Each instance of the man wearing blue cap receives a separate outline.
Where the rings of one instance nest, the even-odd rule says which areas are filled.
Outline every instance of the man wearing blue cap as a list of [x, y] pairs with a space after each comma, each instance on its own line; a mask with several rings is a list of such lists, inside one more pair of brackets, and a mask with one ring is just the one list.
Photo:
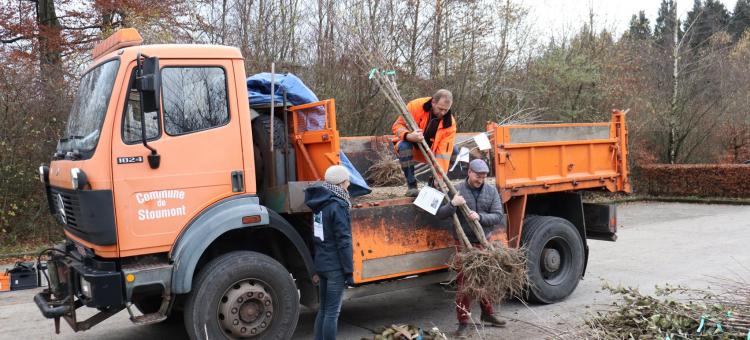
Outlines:
[[[486, 236], [496, 228], [504, 226], [506, 218], [503, 212], [502, 202], [497, 190], [493, 185], [485, 185], [485, 180], [489, 172], [489, 166], [481, 159], [473, 159], [469, 165], [468, 176], [466, 180], [456, 185], [457, 194], [452, 198], [450, 202], [440, 207], [436, 215], [439, 219], [447, 219], [456, 212], [458, 206], [466, 204], [470, 211], [468, 219], [478, 221]], [[456, 309], [459, 326], [454, 335], [460, 337], [467, 336], [470, 330], [468, 326], [470, 320], [471, 298], [463, 294], [457, 293], [456, 298]], [[491, 326], [501, 327], [505, 326], [505, 321], [499, 319], [495, 314], [491, 302], [484, 300], [480, 302], [481, 314], [480, 321]], [[476, 246], [481, 247], [478, 240], [460, 213], [459, 218], [462, 222], [463, 230], [470, 242]], [[459, 293], [463, 284], [463, 273], [459, 271], [456, 278]], [[458, 249], [461, 243], [457, 242]]]

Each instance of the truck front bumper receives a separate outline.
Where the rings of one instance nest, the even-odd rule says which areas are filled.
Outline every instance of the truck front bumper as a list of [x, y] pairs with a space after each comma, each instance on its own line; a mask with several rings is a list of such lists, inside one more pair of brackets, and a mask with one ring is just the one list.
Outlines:
[[[57, 251], [51, 252], [48, 263], [49, 287], [34, 297], [34, 301], [44, 317], [55, 319], [56, 330], [59, 334], [59, 318], [64, 318], [75, 331], [86, 330], [123, 309], [125, 304], [122, 273], [118, 270], [115, 262], [98, 260], [90, 256], [82, 255], [76, 252], [75, 247], [71, 244], [56, 246]], [[76, 309], [84, 306], [96, 308], [101, 312], [86, 320], [79, 322], [76, 317]]]

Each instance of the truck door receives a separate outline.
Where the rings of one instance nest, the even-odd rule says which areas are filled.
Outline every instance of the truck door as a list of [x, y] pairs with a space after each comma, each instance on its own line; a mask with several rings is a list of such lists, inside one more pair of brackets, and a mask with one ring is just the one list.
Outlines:
[[144, 120], [141, 115], [139, 95], [133, 84], [135, 63], [131, 66], [129, 86], [124, 86], [120, 97], [123, 113], [114, 130], [112, 148], [113, 182], [120, 257], [168, 251], [184, 226], [207, 205], [233, 194], [233, 176], [244, 169], [236, 93], [229, 86], [235, 83], [231, 60], [161, 60], [162, 98], [161, 111], [144, 113], [148, 143], [161, 156], [159, 168], [150, 168], [147, 157], [150, 152], [141, 142], [141, 125]]

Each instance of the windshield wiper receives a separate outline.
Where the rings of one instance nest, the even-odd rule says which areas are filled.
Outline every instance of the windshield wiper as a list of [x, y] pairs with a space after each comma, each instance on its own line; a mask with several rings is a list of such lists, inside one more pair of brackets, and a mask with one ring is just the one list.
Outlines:
[[75, 140], [80, 140], [86, 138], [83, 136], [75, 135], [72, 135], [59, 139], [58, 144], [58, 148], [53, 155], [53, 159], [60, 159], [67, 158], [75, 160], [75, 159], [80, 157], [80, 153], [76, 150], [66, 152], [64, 147], [61, 145], [67, 142]]
[[74, 135], [70, 135], [70, 136], [63, 138], [60, 139], [60, 142], [66, 142], [66, 141], [82, 139], [84, 138], [84, 136]]
[[77, 160], [81, 158], [81, 156], [79, 150], [75, 149], [71, 151], [69, 151], [64, 155], [65, 159], [73, 160]]

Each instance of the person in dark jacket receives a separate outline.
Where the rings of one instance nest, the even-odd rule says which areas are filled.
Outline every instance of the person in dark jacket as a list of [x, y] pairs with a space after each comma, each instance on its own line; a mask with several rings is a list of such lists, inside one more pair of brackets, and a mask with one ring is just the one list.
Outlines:
[[[505, 216], [503, 212], [501, 199], [494, 185], [485, 184], [485, 180], [489, 171], [487, 164], [482, 159], [473, 159], [469, 165], [468, 176], [466, 180], [456, 185], [457, 194], [450, 201], [439, 208], [436, 216], [441, 219], [447, 219], [456, 212], [458, 206], [466, 204], [470, 211], [468, 218], [479, 222], [486, 236], [497, 228], [505, 225]], [[469, 329], [468, 324], [470, 320], [471, 298], [457, 292], [456, 299], [456, 309], [459, 326], [454, 335], [460, 337], [468, 335]], [[482, 310], [480, 321], [492, 326], [501, 327], [505, 326], [505, 321], [501, 320], [495, 315], [492, 304], [488, 301], [483, 300], [479, 302]], [[478, 240], [461, 213], [458, 218], [462, 221], [463, 230], [470, 242], [476, 247], [482, 248]], [[460, 269], [456, 278], [459, 292], [463, 284], [463, 276]], [[460, 242], [456, 240], [457, 251], [461, 250]]]
[[339, 165], [328, 167], [325, 174], [325, 180], [322, 184], [310, 187], [305, 190], [305, 203], [313, 210], [314, 254], [314, 263], [319, 286], [320, 307], [315, 321], [314, 332], [315, 340], [335, 340], [337, 332], [337, 322], [341, 307], [344, 289], [349, 285], [353, 285], [353, 270], [352, 239], [350, 210], [351, 206], [347, 189], [349, 185], [349, 174], [346, 168]]

